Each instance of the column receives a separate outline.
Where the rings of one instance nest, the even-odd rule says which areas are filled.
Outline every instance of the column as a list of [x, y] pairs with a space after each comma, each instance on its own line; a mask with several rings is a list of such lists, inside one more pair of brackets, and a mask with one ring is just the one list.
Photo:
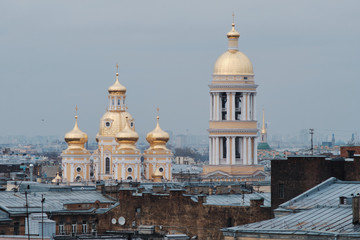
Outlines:
[[212, 139], [209, 135], [209, 165], [213, 164], [212, 163], [212, 144], [211, 146], [212, 142]]
[[220, 150], [219, 157], [220, 164], [222, 159], [223, 161], [223, 153], [224, 149], [223, 148], [223, 143], [224, 139], [225, 138], [221, 137], [219, 139], [219, 152]]
[[216, 138], [214, 137], [212, 137], [212, 164], [215, 165], [216, 165]]
[[253, 107], [254, 111], [253, 109], [254, 116], [253, 114], [253, 120], [257, 121], [255, 120], [257, 120], [256, 111], [256, 93], [253, 93]]
[[217, 93], [217, 120], [221, 120], [221, 104], [220, 93]]
[[246, 102], [245, 104], [246, 100], [246, 93], [243, 93], [242, 97], [241, 106], [241, 115], [240, 119], [243, 120], [247, 119], [246, 118]]
[[215, 140], [215, 165], [219, 165], [219, 137], [216, 137]]
[[230, 117], [230, 111], [231, 113], [230, 104], [230, 93], [228, 92], [226, 92], [227, 100], [226, 105], [226, 109], [227, 115], [226, 120], [231, 120]]
[[212, 116], [213, 111], [212, 100], [213, 96], [211, 92], [210, 93], [210, 115], [209, 119], [212, 120], [213, 120], [212, 118], [213, 114]]
[[227, 150], [226, 155], [226, 164], [229, 165], [230, 163], [230, 137], [226, 137], [226, 152]]
[[214, 105], [213, 109], [214, 111], [213, 120], [218, 120], [218, 116], [217, 118], [218, 114], [218, 93], [214, 93]]
[[257, 137], [254, 137], [254, 164], [258, 164], [257, 153], [257, 144], [258, 146], [257, 141]]
[[248, 137], [247, 138], [248, 146], [247, 144], [248, 148], [248, 164], [247, 162], [248, 165], [252, 164], [251, 153], [251, 139], [252, 138]]
[[249, 112], [250, 108], [249, 110], [250, 104], [250, 100], [249, 93], [246, 93], [246, 120], [249, 120], [250, 118], [250, 110]]
[[242, 142], [242, 156], [241, 154], [242, 158], [241, 156], [242, 160], [242, 164], [245, 165], [246, 165], [246, 160], [247, 162], [246, 156], [247, 158], [247, 153], [246, 149], [247, 151], [246, 144], [246, 137], [243, 137], [241, 138]]
[[231, 162], [232, 166], [234, 164], [236, 164], [236, 158], [235, 149], [236, 151], [235, 146], [235, 137], [231, 137], [231, 144], [232, 148], [231, 155], [232, 156], [231, 159], [232, 160]]
[[233, 92], [231, 96], [231, 107], [232, 105], [231, 114], [232, 112], [231, 120], [235, 120], [235, 94], [237, 93]]
[[252, 108], [253, 106], [252, 102], [253, 98], [252, 93], [249, 93], [249, 119], [247, 120], [252, 120], [253, 118], [253, 112]]

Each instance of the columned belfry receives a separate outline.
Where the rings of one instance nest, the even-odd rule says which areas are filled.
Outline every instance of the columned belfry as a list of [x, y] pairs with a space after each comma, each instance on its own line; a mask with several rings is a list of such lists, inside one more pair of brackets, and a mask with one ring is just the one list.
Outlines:
[[257, 165], [257, 137], [256, 102], [256, 90], [257, 86], [254, 81], [254, 76], [252, 64], [248, 57], [238, 49], [238, 40], [240, 35], [235, 29], [235, 25], [233, 21], [231, 31], [227, 33], [228, 43], [228, 50], [218, 58], [215, 64], [213, 74], [213, 79], [210, 85], [210, 107], [209, 136], [209, 165]]

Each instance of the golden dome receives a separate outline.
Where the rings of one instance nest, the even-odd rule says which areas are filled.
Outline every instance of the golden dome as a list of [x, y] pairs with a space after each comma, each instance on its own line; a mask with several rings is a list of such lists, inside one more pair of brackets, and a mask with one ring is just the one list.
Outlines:
[[237, 50], [236, 51], [232, 50], [228, 50], [228, 51], [221, 55], [217, 60], [215, 64], [213, 74], [216, 75], [253, 75], [253, 69], [252, 64], [248, 57], [243, 53]]
[[157, 124], [154, 130], [148, 133], [146, 137], [146, 139], [149, 143], [150, 145], [150, 149], [160, 149], [167, 150], [166, 145], [166, 144], [169, 140], [170, 139], [169, 134], [161, 129], [159, 123], [159, 116], [157, 116]]
[[81, 131], [78, 126], [77, 121], [78, 116], [75, 116], [75, 125], [73, 129], [69, 132], [65, 134], [65, 141], [67, 142], [68, 146], [68, 148], [83, 148], [84, 144], [87, 142], [88, 138], [87, 134]]
[[126, 119], [125, 127], [123, 130], [116, 134], [116, 140], [119, 144], [118, 150], [131, 149], [136, 149], [135, 145], [139, 138], [139, 136], [134, 130], [129, 127], [128, 118], [127, 116]]
[[119, 94], [121, 93], [125, 93], [126, 91], [126, 87], [120, 84], [119, 80], [118, 79], [118, 71], [116, 74], [116, 80], [114, 84], [108, 88], [108, 92], [111, 93]]
[[240, 35], [235, 29], [235, 25], [233, 22], [231, 31], [227, 33], [229, 44], [228, 50], [219, 57], [216, 62], [214, 67], [213, 74], [216, 75], [253, 75], [253, 67], [251, 62], [249, 58], [243, 53], [238, 50], [238, 39]]

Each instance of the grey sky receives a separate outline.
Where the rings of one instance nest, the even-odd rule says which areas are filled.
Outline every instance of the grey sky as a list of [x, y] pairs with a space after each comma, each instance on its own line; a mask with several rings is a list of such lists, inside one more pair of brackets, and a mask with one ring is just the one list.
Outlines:
[[107, 88], [115, 81], [115, 64], [119, 63], [120, 82], [127, 87], [127, 102], [130, 112], [135, 119], [137, 131], [144, 134], [155, 127], [156, 106], [160, 106], [161, 128], [181, 133], [207, 134], [209, 111], [209, 87], [213, 66], [216, 60], [227, 48], [226, 34], [231, 28], [231, 13], [235, 12], [236, 27], [240, 34], [239, 48], [252, 60], [255, 73], [255, 82], [259, 84], [257, 103], [258, 119], [261, 119], [261, 108], [265, 108], [270, 133], [298, 133], [300, 129], [312, 127], [324, 131], [330, 129], [358, 131], [360, 114], [358, 109], [360, 38], [360, 1], [205, 1], [15, 1], [0, 1], [0, 106], [1, 114], [0, 135], [63, 135], [73, 127], [75, 104], [79, 107], [79, 127], [93, 138], [98, 131], [99, 121], [107, 106]]

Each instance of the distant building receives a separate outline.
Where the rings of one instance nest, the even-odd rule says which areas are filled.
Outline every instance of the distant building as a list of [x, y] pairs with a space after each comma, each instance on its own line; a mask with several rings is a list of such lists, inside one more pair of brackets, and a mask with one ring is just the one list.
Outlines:
[[258, 150], [271, 150], [271, 148], [267, 142], [267, 131], [265, 121], [264, 109], [263, 111], [262, 128], [260, 134], [261, 134], [260, 137], [261, 139], [258, 145]]

